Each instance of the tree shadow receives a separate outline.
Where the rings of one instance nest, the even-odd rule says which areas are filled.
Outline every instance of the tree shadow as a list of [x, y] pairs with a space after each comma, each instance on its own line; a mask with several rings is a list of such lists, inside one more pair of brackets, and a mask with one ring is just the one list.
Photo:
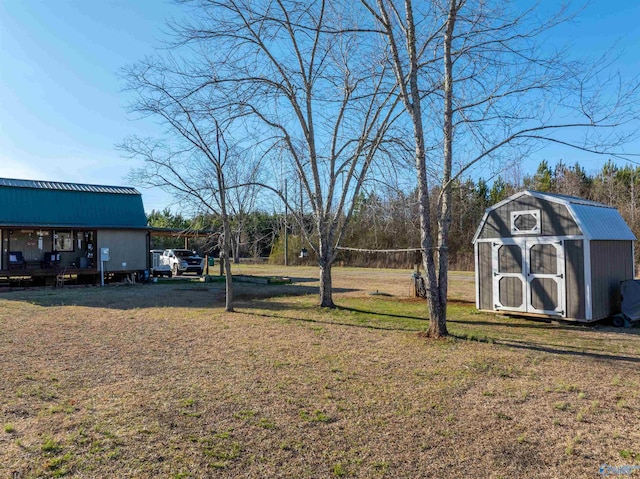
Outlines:
[[[407, 332], [419, 332], [423, 331], [423, 328], [398, 328], [373, 324], [361, 324], [350, 322], [336, 321], [317, 319], [296, 317], [274, 314], [250, 312], [252, 315], [266, 318], [284, 320], [294, 322], [339, 326], [362, 329], [379, 330]], [[298, 308], [308, 310], [308, 307]], [[288, 307], [286, 309], [290, 310], [292, 308]]]
[[390, 313], [383, 312], [371, 311], [356, 308], [341, 306], [336, 306], [336, 309], [345, 311], [349, 312], [353, 312], [372, 315], [374, 316], [389, 317], [403, 319], [408, 319], [422, 321], [427, 321], [430, 319], [427, 317], [423, 317], [406, 315], [402, 315]]
[[[28, 302], [42, 307], [74, 306], [123, 310], [166, 307], [168, 316], [171, 308], [195, 308], [203, 310], [219, 309], [225, 304], [224, 283], [183, 283], [176, 284], [70, 288], [53, 289], [49, 288], [11, 293], [0, 296], [3, 300]], [[307, 318], [301, 313], [315, 308], [319, 310], [319, 306], [310, 307], [308, 301], [300, 302], [290, 301], [285, 298], [318, 295], [318, 287], [292, 284], [282, 285], [235, 284], [236, 308], [246, 309], [246, 313], [262, 317], [307, 324], [332, 325], [363, 329], [393, 331], [413, 333], [424, 332], [429, 318], [414, 315], [387, 313], [337, 305], [335, 309], [338, 313], [335, 318]], [[558, 324], [549, 320], [525, 320], [520, 318], [516, 321], [452, 319], [448, 320], [452, 324], [467, 325], [482, 335], [488, 334], [491, 339], [484, 339], [479, 341], [527, 350], [609, 361], [625, 361], [640, 364], [640, 357], [627, 354], [610, 354], [605, 351], [584, 350], [580, 346], [548, 344], [543, 340], [517, 339], [500, 339], [500, 329], [509, 330], [589, 331], [599, 335], [605, 333], [607, 341], [613, 340], [613, 333], [640, 335], [640, 329], [605, 328], [600, 329], [591, 325]], [[348, 320], [340, 318], [341, 313], [357, 313], [371, 316], [371, 321]], [[392, 321], [376, 322], [383, 318], [419, 321], [419, 323], [394, 325]], [[349, 292], [357, 289], [337, 288], [333, 292]], [[463, 335], [451, 335], [460, 340], [469, 340]]]
[[457, 324], [466, 324], [474, 326], [487, 326], [513, 328], [549, 330], [580, 331], [588, 330], [586, 325], [561, 325], [555, 324], [551, 321], [538, 321], [530, 323], [529, 324], [528, 319], [518, 323], [506, 321], [503, 322], [499, 320], [494, 321], [480, 320], [448, 319], [447, 322]]
[[[422, 325], [414, 327], [396, 327], [370, 323], [366, 324], [336, 320], [309, 318], [303, 318], [296, 315], [286, 315], [281, 313], [284, 311], [301, 310], [309, 310], [308, 305], [292, 305], [288, 303], [272, 302], [261, 302], [260, 309], [267, 309], [274, 313], [249, 311], [249, 313], [259, 317], [309, 324], [342, 326], [343, 327], [374, 330], [395, 331], [413, 333], [423, 333], [425, 329]], [[594, 351], [586, 351], [576, 346], [559, 346], [523, 340], [491, 339], [479, 339], [478, 342], [492, 344], [525, 350], [578, 357], [590, 358], [605, 361], [624, 361], [634, 363], [640, 363], [640, 357], [628, 355], [603, 353]], [[353, 308], [337, 307], [337, 311], [355, 312], [380, 316], [394, 317], [424, 321], [424, 319], [405, 315], [393, 315], [381, 313], [372, 313], [368, 311]], [[465, 323], [495, 326], [503, 326], [497, 323], [483, 322], [475, 323], [465, 321]], [[467, 336], [451, 334], [451, 337], [461, 341], [468, 341]], [[536, 325], [540, 328], [551, 327], [557, 331], [557, 325]], [[519, 327], [527, 327], [527, 325], [515, 325]], [[571, 330], [571, 328], [561, 328]]]
[[[73, 306], [124, 310], [150, 308], [187, 308], [210, 309], [223, 307], [225, 302], [225, 286], [224, 282], [212, 283], [186, 282], [168, 282], [160, 284], [111, 285], [102, 288], [97, 286], [84, 286], [57, 288], [39, 287], [7, 292], [0, 295], [0, 299], [10, 301], [21, 301], [44, 307]], [[240, 304], [254, 300], [284, 297], [295, 297], [319, 294], [319, 287], [296, 284], [262, 284], [238, 282], [234, 284], [234, 301]], [[358, 290], [346, 288], [333, 288], [334, 293], [346, 293]]]
[[599, 360], [608, 361], [623, 361], [635, 363], [640, 363], [640, 357], [616, 354], [611, 354], [592, 352], [579, 350], [575, 350], [569, 347], [565, 348], [560, 348], [549, 345], [536, 344], [524, 341], [510, 340], [498, 340], [494, 343], [514, 348], [549, 353], [553, 354], [564, 355], [579, 357], [586, 357]]

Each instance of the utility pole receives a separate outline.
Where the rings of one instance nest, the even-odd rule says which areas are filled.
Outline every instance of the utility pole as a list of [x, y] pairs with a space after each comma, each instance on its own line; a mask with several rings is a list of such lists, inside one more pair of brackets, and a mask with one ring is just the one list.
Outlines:
[[285, 205], [284, 228], [284, 265], [288, 267], [288, 210], [287, 187], [287, 180], [285, 177], [284, 184], [284, 199]]

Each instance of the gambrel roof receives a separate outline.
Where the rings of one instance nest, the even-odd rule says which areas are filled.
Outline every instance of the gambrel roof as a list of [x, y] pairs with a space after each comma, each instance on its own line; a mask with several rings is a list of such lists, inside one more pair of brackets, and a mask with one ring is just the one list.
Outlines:
[[132, 187], [110, 186], [0, 178], [0, 226], [59, 227], [88, 228], [113, 228], [140, 229], [147, 228], [147, 221], [140, 193]]
[[492, 212], [513, 201], [528, 196], [543, 201], [564, 205], [582, 233], [587, 240], [636, 240], [635, 236], [618, 211], [613, 207], [600, 203], [572, 196], [540, 192], [529, 190], [525, 190], [511, 196], [487, 209], [473, 239], [473, 244], [477, 241], [481, 234], [489, 216]]

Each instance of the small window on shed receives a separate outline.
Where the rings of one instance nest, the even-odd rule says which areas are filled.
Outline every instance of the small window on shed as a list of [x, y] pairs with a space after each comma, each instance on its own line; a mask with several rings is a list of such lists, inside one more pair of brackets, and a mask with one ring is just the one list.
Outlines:
[[520, 234], [540, 234], [541, 230], [540, 221], [540, 210], [530, 210], [526, 211], [517, 211], [511, 212], [511, 233], [515, 235]]

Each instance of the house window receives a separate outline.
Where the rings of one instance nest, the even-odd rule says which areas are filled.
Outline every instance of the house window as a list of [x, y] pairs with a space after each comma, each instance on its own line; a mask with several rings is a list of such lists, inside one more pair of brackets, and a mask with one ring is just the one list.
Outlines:
[[54, 250], [62, 252], [70, 252], [74, 251], [73, 237], [71, 232], [56, 232], [54, 236]]
[[511, 212], [511, 233], [515, 235], [532, 234], [541, 234], [540, 215], [540, 210], [528, 210], [526, 211], [517, 211]]

